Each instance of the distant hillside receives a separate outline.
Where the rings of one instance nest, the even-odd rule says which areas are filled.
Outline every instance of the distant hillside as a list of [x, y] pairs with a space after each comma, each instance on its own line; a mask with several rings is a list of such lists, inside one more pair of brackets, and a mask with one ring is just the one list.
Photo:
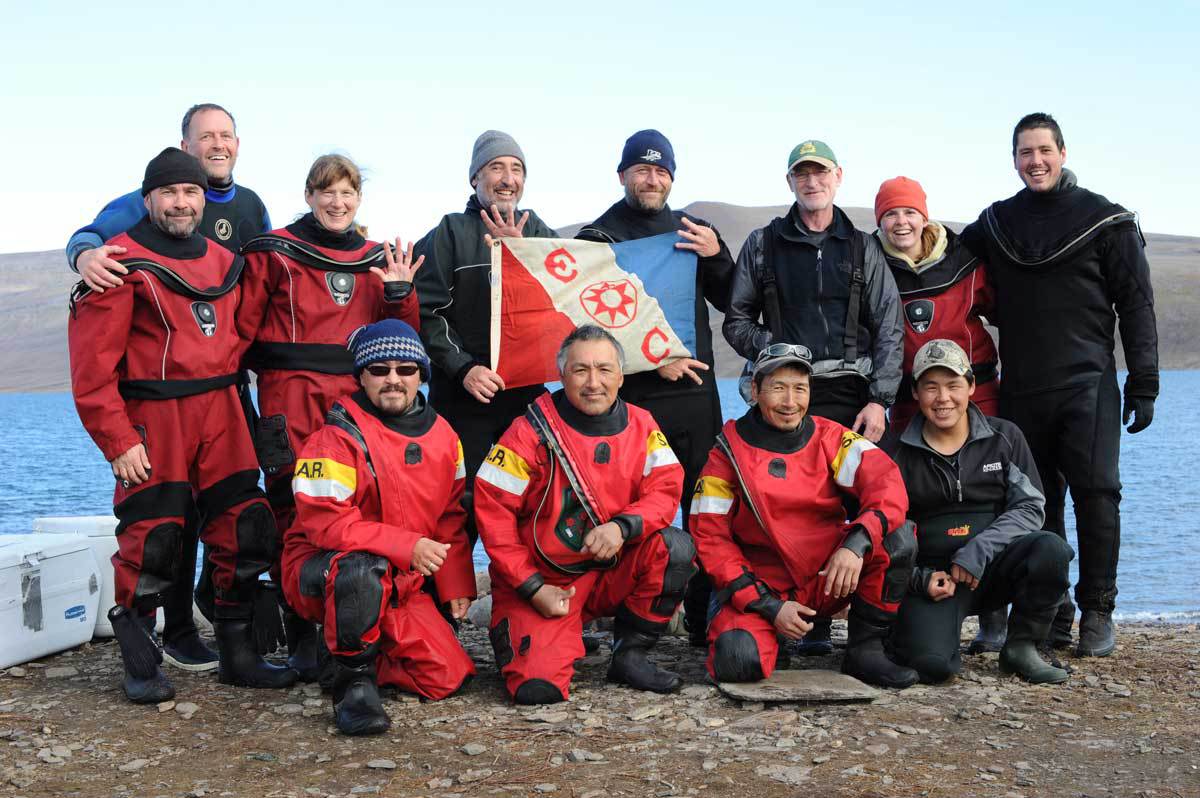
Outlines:
[[[71, 285], [78, 279], [66, 266], [62, 251], [0, 255], [0, 320], [0, 391], [57, 391], [69, 388], [66, 337], [67, 299]], [[1156, 296], [1162, 368], [1169, 369], [1200, 369], [1200, 278], [1200, 238], [1154, 234], [1146, 234]], [[745, 207], [713, 202], [696, 202], [685, 209], [717, 226], [735, 257], [748, 233], [786, 211], [787, 206]], [[719, 376], [736, 376], [742, 364], [725, 342], [720, 332], [722, 314], [714, 313], [713, 326]], [[846, 208], [854, 223], [864, 229], [874, 229], [873, 211], [863, 208]], [[562, 228], [563, 236], [573, 235], [580, 225]], [[962, 223], [949, 223], [957, 230]]]

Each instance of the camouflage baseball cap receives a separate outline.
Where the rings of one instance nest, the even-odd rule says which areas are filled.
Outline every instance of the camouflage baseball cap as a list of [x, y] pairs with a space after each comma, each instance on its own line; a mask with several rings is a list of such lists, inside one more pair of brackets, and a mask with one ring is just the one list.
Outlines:
[[912, 372], [914, 382], [920, 379], [921, 375], [930, 369], [937, 367], [944, 368], [959, 376], [968, 377], [973, 376], [970, 360], [964, 350], [956, 342], [945, 339], [935, 339], [925, 344], [919, 349], [914, 358]]
[[788, 171], [792, 171], [799, 163], [810, 161], [820, 164], [830, 169], [838, 168], [838, 164], [835, 154], [827, 144], [818, 140], [806, 140], [792, 149], [788, 158]]

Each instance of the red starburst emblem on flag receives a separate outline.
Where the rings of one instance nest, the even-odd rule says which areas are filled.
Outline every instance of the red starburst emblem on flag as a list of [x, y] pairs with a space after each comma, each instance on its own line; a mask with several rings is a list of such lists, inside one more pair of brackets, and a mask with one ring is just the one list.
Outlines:
[[599, 324], [610, 329], [616, 329], [626, 326], [637, 317], [638, 293], [636, 287], [629, 279], [617, 281], [604, 281], [592, 284], [583, 289], [580, 294], [580, 301], [586, 313]]

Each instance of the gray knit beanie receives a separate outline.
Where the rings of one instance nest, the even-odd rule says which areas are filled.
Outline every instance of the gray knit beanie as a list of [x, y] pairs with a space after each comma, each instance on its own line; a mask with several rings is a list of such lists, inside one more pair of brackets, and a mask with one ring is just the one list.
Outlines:
[[508, 156], [514, 157], [521, 161], [522, 166], [526, 168], [525, 157], [520, 147], [513, 137], [503, 132], [495, 130], [487, 130], [478, 137], [474, 144], [468, 179], [473, 180], [476, 174], [491, 161], [499, 157]]

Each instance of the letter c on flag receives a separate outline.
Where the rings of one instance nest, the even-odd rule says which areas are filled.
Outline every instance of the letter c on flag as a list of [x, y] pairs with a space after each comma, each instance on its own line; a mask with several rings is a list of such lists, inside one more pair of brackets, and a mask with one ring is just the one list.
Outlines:
[[665, 344], [669, 341], [668, 337], [660, 328], [656, 326], [647, 333], [643, 340], [641, 348], [642, 353], [648, 361], [654, 364], [658, 364], [671, 352], [670, 348], [666, 348], [662, 353], [656, 356], [651, 352], [651, 340], [657, 337]]
[[575, 258], [564, 248], [559, 248], [548, 254], [544, 262], [544, 266], [551, 276], [565, 283], [572, 281], [578, 274], [578, 269], [571, 268], [576, 262]]

